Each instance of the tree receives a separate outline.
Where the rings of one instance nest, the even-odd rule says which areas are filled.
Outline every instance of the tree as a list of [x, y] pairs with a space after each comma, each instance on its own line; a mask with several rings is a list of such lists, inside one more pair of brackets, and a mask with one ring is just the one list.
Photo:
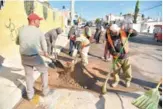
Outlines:
[[145, 17], [143, 13], [142, 16], [143, 21]]
[[146, 19], [151, 19], [148, 15], [148, 18]]
[[50, 7], [50, 3], [48, 1], [44, 1], [43, 4], [48, 7]]
[[122, 12], [120, 12], [120, 16], [122, 16]]
[[62, 9], [66, 9], [66, 7], [64, 6], [62, 6]]
[[132, 22], [137, 23], [137, 18], [139, 11], [139, 0], [137, 0], [135, 8], [134, 21]]
[[100, 19], [98, 17], [95, 21], [96, 24], [100, 23]]

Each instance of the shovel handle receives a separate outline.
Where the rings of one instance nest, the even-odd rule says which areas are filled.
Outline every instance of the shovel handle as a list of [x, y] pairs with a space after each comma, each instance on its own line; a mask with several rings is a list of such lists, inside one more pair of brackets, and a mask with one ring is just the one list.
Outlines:
[[156, 87], [158, 90], [159, 87], [162, 83], [162, 78], [161, 78]]

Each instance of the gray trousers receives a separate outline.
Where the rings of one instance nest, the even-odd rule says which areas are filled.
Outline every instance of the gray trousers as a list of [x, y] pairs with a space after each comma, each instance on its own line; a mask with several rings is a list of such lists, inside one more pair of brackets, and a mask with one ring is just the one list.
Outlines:
[[50, 55], [54, 54], [53, 53], [53, 46], [51, 42], [49, 41], [51, 40], [46, 40], [47, 43], [48, 53]]
[[[42, 58], [39, 56], [30, 57], [22, 56], [22, 63], [24, 67], [25, 71], [26, 81], [27, 97], [30, 98], [32, 98], [34, 95], [34, 81], [35, 83], [33, 76], [33, 72], [34, 74], [33, 68], [36, 68], [41, 74], [42, 86], [43, 94], [45, 94], [49, 91], [48, 84], [48, 70], [44, 63], [40, 63], [44, 61], [35, 61], [39, 59], [41, 60]], [[27, 60], [28, 58], [28, 62]]]

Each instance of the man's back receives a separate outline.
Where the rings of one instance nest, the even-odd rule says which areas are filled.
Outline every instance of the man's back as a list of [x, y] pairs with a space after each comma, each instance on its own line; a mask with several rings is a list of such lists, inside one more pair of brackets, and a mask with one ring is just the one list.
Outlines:
[[48, 39], [51, 43], [57, 39], [57, 34], [56, 29], [53, 29], [49, 31], [45, 34], [46, 39]]
[[40, 54], [38, 53], [42, 51], [43, 48], [46, 52], [47, 48], [45, 47], [47, 47], [44, 35], [43, 34], [39, 29], [33, 26], [25, 26], [20, 30], [19, 35], [20, 51], [20, 53], [24, 55], [27, 55]]

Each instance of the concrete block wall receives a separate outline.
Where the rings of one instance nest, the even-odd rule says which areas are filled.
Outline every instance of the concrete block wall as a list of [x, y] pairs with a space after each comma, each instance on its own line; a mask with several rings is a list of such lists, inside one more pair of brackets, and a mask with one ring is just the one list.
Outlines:
[[[9, 1], [5, 1], [4, 4], [3, 8], [0, 11], [0, 55], [4, 56], [6, 58], [9, 56], [14, 55], [12, 51], [15, 51], [12, 49], [15, 49], [16, 50], [18, 46], [15, 43], [18, 31], [21, 26], [26, 25], [28, 24], [26, 11], [25, 10], [24, 6], [24, 2], [23, 0], [11, 1], [7, 0]], [[40, 28], [44, 33], [53, 28], [58, 27], [62, 27], [64, 30], [64, 17], [60, 11], [55, 11], [55, 19], [53, 19], [53, 13], [54, 11], [50, 8], [46, 9], [48, 10], [47, 19], [46, 19], [42, 21], [41, 22]], [[43, 4], [37, 1], [34, 1], [34, 5], [35, 7], [34, 12], [38, 14], [39, 16], [43, 17]]]

